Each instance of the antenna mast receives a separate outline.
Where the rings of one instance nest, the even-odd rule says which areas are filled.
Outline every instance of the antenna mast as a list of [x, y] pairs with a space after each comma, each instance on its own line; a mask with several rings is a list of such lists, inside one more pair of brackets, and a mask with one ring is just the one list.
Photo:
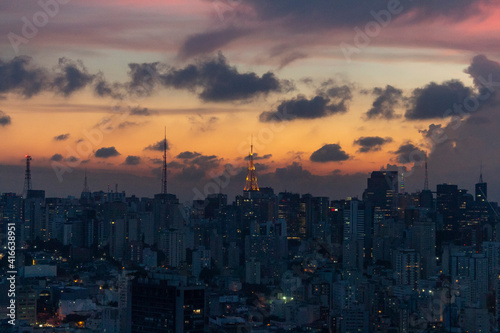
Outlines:
[[428, 191], [429, 190], [428, 175], [428, 167], [427, 158], [427, 154], [426, 152], [425, 159], [425, 177], [424, 186], [424, 190]]
[[26, 161], [25, 180], [24, 185], [23, 196], [26, 197], [28, 192], [28, 191], [32, 189], [31, 178], [30, 162], [32, 159], [30, 155], [25, 155]]
[[163, 151], [163, 156], [162, 175], [162, 194], [167, 194], [167, 159], [166, 161], [167, 155], [166, 156], [167, 148], [166, 129], [166, 127], [165, 126], [164, 132]]

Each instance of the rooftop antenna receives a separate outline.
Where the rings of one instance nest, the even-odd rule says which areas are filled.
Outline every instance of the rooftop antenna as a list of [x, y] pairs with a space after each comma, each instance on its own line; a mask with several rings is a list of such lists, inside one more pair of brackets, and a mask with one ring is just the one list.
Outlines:
[[25, 155], [26, 163], [25, 178], [23, 194], [23, 197], [26, 197], [28, 192], [28, 191], [32, 189], [31, 179], [31, 175], [30, 162], [32, 159], [33, 158], [29, 155]]
[[403, 194], [405, 193], [405, 189], [404, 176], [404, 172], [401, 172], [401, 185], [400, 183], [401, 193]]
[[483, 165], [481, 160], [480, 167], [480, 174], [479, 183], [483, 183], [483, 175], [482, 173]]
[[161, 193], [163, 194], [167, 194], [167, 159], [166, 161], [167, 156], [166, 151], [167, 153], [167, 146], [166, 131], [166, 127], [165, 125], [164, 132], [163, 151], [163, 156], [162, 175], [162, 189]]
[[429, 190], [428, 175], [428, 167], [427, 156], [427, 152], [425, 155], [425, 177], [424, 186], [424, 190], [427, 191]]

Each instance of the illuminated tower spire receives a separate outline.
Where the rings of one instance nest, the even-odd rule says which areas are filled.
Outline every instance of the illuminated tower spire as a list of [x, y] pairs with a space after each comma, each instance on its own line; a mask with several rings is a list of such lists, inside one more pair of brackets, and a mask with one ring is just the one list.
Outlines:
[[427, 158], [427, 154], [426, 152], [425, 159], [425, 177], [424, 186], [424, 190], [429, 190], [428, 175], [428, 171]]
[[25, 155], [26, 161], [25, 180], [24, 184], [23, 197], [25, 197], [26, 198], [28, 191], [32, 189], [31, 178], [30, 162], [32, 159], [30, 155]]
[[401, 193], [404, 194], [405, 192], [405, 187], [404, 176], [404, 172], [402, 172], [401, 175], [401, 181], [400, 185]]
[[257, 182], [257, 177], [255, 171], [255, 167], [253, 159], [253, 139], [252, 137], [251, 150], [249, 156], [248, 173], [246, 179], [246, 184], [244, 190], [245, 191], [259, 191], [259, 188]]
[[166, 156], [167, 148], [166, 130], [166, 126], [165, 128], [165, 131], [163, 145], [163, 156], [162, 175], [162, 194], [167, 194], [167, 159], [166, 161], [167, 154]]

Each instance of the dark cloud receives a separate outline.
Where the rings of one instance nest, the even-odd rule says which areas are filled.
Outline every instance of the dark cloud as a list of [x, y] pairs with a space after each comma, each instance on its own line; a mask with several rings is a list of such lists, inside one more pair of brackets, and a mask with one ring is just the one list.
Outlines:
[[456, 106], [460, 106], [465, 103], [466, 99], [474, 97], [472, 89], [463, 85], [463, 83], [457, 80], [453, 80], [438, 84], [433, 82], [422, 88], [418, 88], [414, 90], [408, 102], [408, 108], [405, 114], [406, 119], [415, 120], [441, 118], [454, 115], [452, 111]]
[[123, 164], [128, 165], [136, 165], [140, 164], [141, 160], [141, 157], [137, 156], [130, 155], [128, 156], [127, 156]]
[[181, 172], [176, 175], [176, 178], [183, 182], [196, 183], [200, 182], [201, 181], [205, 178], [205, 170], [202, 168], [198, 166], [193, 165], [191, 166], [186, 166], [182, 168]]
[[177, 158], [184, 159], [191, 159], [202, 155], [201, 153], [188, 151], [184, 151], [177, 155]]
[[426, 152], [416, 146], [413, 143], [409, 142], [404, 144], [403, 144], [394, 152], [392, 153], [396, 155], [396, 159], [400, 164], [418, 163], [422, 163], [425, 158]]
[[5, 62], [0, 59], [0, 93], [16, 92], [26, 97], [31, 97], [39, 93], [46, 88], [47, 80], [48, 80], [46, 71], [36, 67], [32, 64], [32, 58], [23, 56], [13, 58], [11, 61]]
[[214, 124], [215, 125], [219, 119], [218, 117], [213, 116], [206, 118], [203, 115], [199, 114], [196, 116], [189, 116], [188, 118], [193, 127], [194, 130], [204, 132], [212, 130], [216, 129], [215, 128]]
[[377, 87], [372, 90], [372, 94], [377, 96], [372, 105], [372, 107], [365, 115], [367, 119], [391, 119], [398, 118], [401, 116], [396, 114], [394, 108], [402, 103], [403, 99], [403, 94], [402, 90], [395, 88], [390, 85], [388, 85], [384, 88]]
[[[172, 161], [167, 164], [168, 169], [169, 168], [173, 168], [175, 169], [182, 168], [184, 165], [176, 161]], [[162, 160], [160, 160], [160, 165], [162, 162]]]
[[130, 115], [143, 116], [149, 116], [156, 112], [150, 110], [147, 108], [146, 108], [135, 107], [131, 109], [130, 114]]
[[489, 59], [484, 55], [478, 55], [473, 58], [469, 67], [464, 71], [467, 73], [473, 78], [475, 86], [476, 86], [482, 95], [488, 96], [488, 94], [494, 93], [498, 90], [500, 83], [500, 63]]
[[11, 124], [11, 117], [4, 112], [0, 110], [0, 126], [2, 126], [3, 127]]
[[159, 151], [163, 152], [162, 151], [164, 150], [164, 145], [166, 140], [166, 147], [168, 151], [170, 149], [168, 140], [163, 139], [159, 141], [144, 148], [144, 150]]
[[220, 159], [215, 155], [204, 155], [198, 152], [184, 151], [177, 155], [177, 158], [184, 160], [183, 163], [186, 166], [195, 166], [199, 167], [204, 170], [212, 169], [219, 166], [222, 159]]
[[283, 168], [276, 168], [275, 172], [275, 176], [279, 179], [284, 179], [282, 180], [286, 181], [286, 179], [306, 179], [311, 178], [312, 175], [310, 171], [303, 169], [302, 165], [297, 162], [293, 162], [292, 164], [287, 166]]
[[[253, 153], [253, 160], [263, 160], [270, 159], [272, 156], [272, 154], [266, 154], [262, 156], [259, 156], [258, 153]], [[245, 156], [244, 160], [249, 160], [249, 156]]]
[[130, 81], [128, 85], [130, 90], [135, 94], [142, 95], [146, 95], [151, 93], [156, 86], [160, 83], [159, 79], [160, 73], [166, 67], [158, 62], [152, 63], [140, 63], [142, 64], [133, 63], [129, 64], [129, 71]]
[[336, 144], [326, 144], [316, 151], [311, 154], [310, 159], [311, 161], [316, 162], [324, 163], [325, 162], [332, 162], [332, 161], [336, 162], [348, 160], [350, 157], [346, 152], [341, 149], [340, 145]]
[[[317, 31], [331, 28], [359, 26], [371, 21], [375, 21], [374, 14], [388, 9], [388, 2], [384, 0], [360, 0], [355, 2], [331, 1], [325, 1], [315, 2], [313, 6], [308, 1], [294, 0], [276, 0], [272, 1], [262, 0], [255, 0], [250, 3], [255, 9], [261, 21], [280, 22], [292, 31], [299, 33], [305, 31]], [[480, 13], [483, 6], [488, 4], [492, 1], [486, 0], [443, 0], [438, 2], [416, 1], [392, 2], [397, 4], [395, 14], [388, 14], [392, 17], [404, 13], [411, 13], [411, 15], [403, 15], [414, 22], [433, 19], [437, 17], [446, 18], [451, 21], [463, 19]]]
[[167, 88], [184, 89], [197, 92], [200, 99], [207, 102], [214, 101], [224, 102], [229, 101], [246, 100], [261, 95], [265, 95], [271, 92], [280, 92], [290, 88], [290, 84], [285, 81], [279, 81], [272, 72], [268, 72], [259, 77], [256, 73], [239, 73], [237, 69], [229, 65], [223, 55], [220, 52], [217, 57], [189, 65], [182, 69], [177, 69], [173, 68], [167, 69], [168, 66], [158, 63], [129, 64], [130, 70], [129, 74], [131, 78], [130, 84], [131, 88], [140, 89], [146, 93], [150, 93], [158, 85], [162, 85]]
[[95, 75], [88, 74], [87, 70], [81, 61], [75, 61], [65, 58], [60, 58], [58, 65], [58, 72], [55, 77], [52, 83], [53, 88], [56, 92], [61, 94], [67, 97], [76, 91], [83, 89], [93, 81]]
[[63, 156], [60, 154], [57, 153], [53, 155], [50, 159], [51, 161], [55, 161], [58, 162], [63, 160]]
[[371, 152], [380, 150], [382, 145], [392, 142], [392, 138], [388, 137], [384, 138], [378, 136], [375, 136], [371, 137], [361, 137], [354, 141], [354, 144], [360, 146], [360, 147], [357, 152], [364, 153]]
[[261, 163], [254, 163], [255, 169], [256, 167], [256, 172], [259, 172], [268, 170], [271, 167], [267, 164]]
[[439, 125], [431, 124], [428, 129], [422, 132], [423, 138], [433, 146], [429, 156], [429, 172], [430, 180], [441, 183], [445, 182], [453, 184], [458, 184], [463, 188], [474, 189], [474, 184], [478, 182], [481, 160], [483, 164], [483, 174], [493, 192], [488, 194], [490, 200], [497, 201], [500, 197], [500, 182], [496, 176], [500, 171], [500, 157], [497, 151], [499, 145], [493, 144], [499, 141], [500, 125], [500, 119], [498, 115], [498, 105], [485, 105], [481, 113], [472, 113], [469, 117], [458, 120], [453, 120], [446, 125]]
[[432, 145], [436, 145], [442, 143], [443, 141], [444, 135], [445, 137], [444, 129], [441, 124], [430, 124], [428, 128], [428, 129], [421, 130], [418, 132], [422, 133], [423, 137], [429, 141]]
[[80, 160], [76, 157], [74, 156], [70, 156], [66, 158], [65, 161], [68, 162], [76, 162]]
[[94, 92], [97, 96], [102, 97], [111, 97], [117, 99], [122, 99], [124, 96], [123, 89], [123, 85], [119, 83], [115, 83], [111, 84], [104, 79], [102, 73], [98, 73], [94, 80]]
[[327, 90], [327, 96], [319, 95], [311, 99], [308, 99], [303, 96], [299, 96], [293, 99], [284, 101], [279, 105], [275, 111], [270, 111], [262, 112], [259, 117], [260, 121], [263, 122], [277, 121], [277, 122], [294, 120], [295, 119], [314, 119], [329, 116], [338, 113], [342, 113], [347, 111], [348, 103], [352, 98], [351, 89], [347, 86], [342, 86], [340, 87], [332, 87]]
[[66, 140], [71, 136], [69, 135], [71, 134], [68, 133], [64, 134], [58, 135], [53, 138], [56, 141], [62, 141]]
[[200, 33], [188, 37], [181, 47], [179, 54], [182, 58], [187, 58], [215, 51], [219, 49], [223, 46], [240, 37], [248, 34], [248, 31], [232, 26], [219, 30]]
[[121, 155], [116, 149], [114, 146], [110, 146], [112, 147], [105, 147], [98, 149], [95, 153], [95, 157], [102, 158], [106, 158], [113, 157]]
[[140, 124], [136, 122], [126, 121], [125, 121], [118, 124], [117, 128], [118, 127], [120, 129], [124, 129], [124, 128], [137, 126]]

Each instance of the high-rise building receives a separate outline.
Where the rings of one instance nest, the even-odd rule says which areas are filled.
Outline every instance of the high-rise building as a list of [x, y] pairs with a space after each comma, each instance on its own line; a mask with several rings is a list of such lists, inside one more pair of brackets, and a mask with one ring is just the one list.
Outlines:
[[482, 165], [480, 174], [479, 181], [475, 186], [475, 201], [478, 202], [487, 202], [487, 183], [483, 181], [482, 169]]
[[367, 188], [363, 194], [363, 201], [370, 203], [372, 208], [374, 209], [374, 219], [387, 219], [394, 216], [397, 205], [397, 195], [399, 191], [398, 180], [398, 171], [373, 171], [367, 181]]
[[406, 285], [410, 286], [414, 289], [417, 289], [421, 271], [420, 258], [417, 252], [413, 249], [399, 249], [394, 257], [395, 262], [394, 266], [396, 284], [401, 285]]
[[245, 271], [246, 283], [253, 284], [260, 284], [261, 282], [261, 263], [254, 258], [252, 258], [247, 262], [245, 264]]
[[185, 332], [196, 333], [203, 333], [205, 328], [205, 291], [203, 286], [188, 285], [186, 277], [172, 274], [150, 272], [147, 277], [136, 278], [132, 283], [131, 288], [131, 323], [131, 333], [141, 333], [145, 332], [154, 333], [172, 332], [181, 333]]
[[286, 220], [287, 230], [287, 234], [289, 238], [299, 239], [300, 238], [305, 238], [306, 233], [305, 216], [301, 216], [301, 204], [300, 195], [295, 193], [287, 192], [281, 192], [278, 196], [278, 218]]
[[41, 190], [28, 190], [27, 197], [24, 201], [24, 227], [21, 231], [22, 244], [26, 241], [32, 241], [38, 238], [42, 240], [46, 240], [47, 234], [45, 202], [45, 191]]
[[422, 278], [429, 278], [437, 273], [436, 252], [436, 233], [435, 222], [423, 218], [414, 223], [411, 232], [411, 247], [415, 249], [420, 256], [420, 260], [422, 268], [422, 273], [421, 271]]
[[363, 269], [363, 265], [365, 249], [365, 211], [363, 202], [356, 199], [346, 201], [343, 211], [344, 228], [343, 229], [343, 268], [347, 270], [356, 270], [361, 272]]
[[457, 230], [458, 226], [459, 193], [458, 186], [456, 185], [443, 184], [439, 184], [437, 187], [436, 208], [437, 212], [441, 214], [443, 221], [443, 229], [448, 232]]
[[194, 276], [198, 278], [200, 274], [201, 271], [205, 268], [211, 269], [211, 251], [206, 249], [202, 246], [201, 246], [192, 253], [192, 262], [193, 276]]

